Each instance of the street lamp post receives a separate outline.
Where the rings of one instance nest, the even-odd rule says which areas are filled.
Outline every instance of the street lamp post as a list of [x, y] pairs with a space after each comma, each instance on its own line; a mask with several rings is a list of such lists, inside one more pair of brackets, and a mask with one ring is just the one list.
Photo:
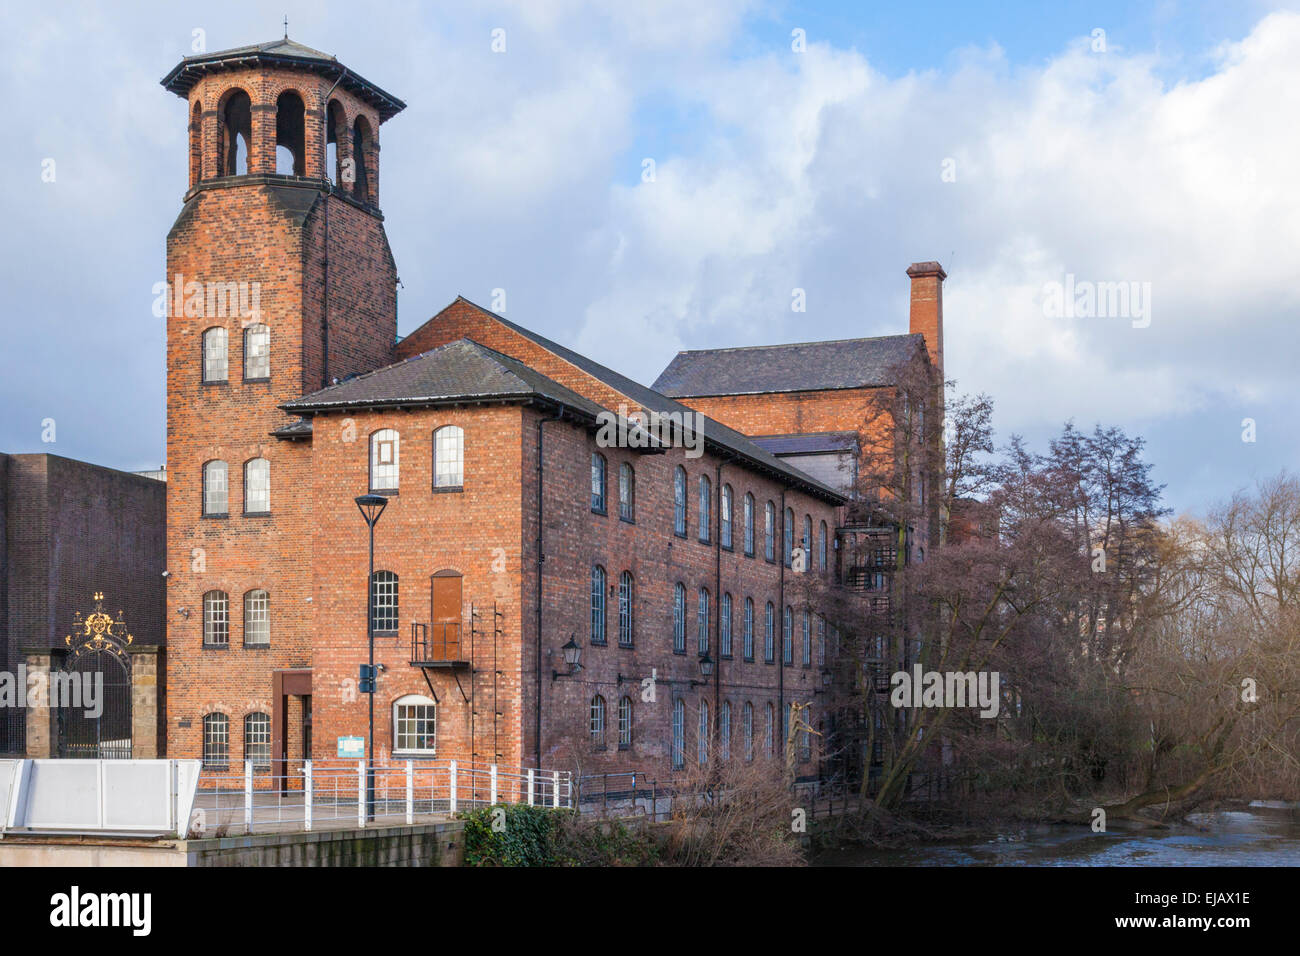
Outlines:
[[374, 655], [374, 527], [389, 501], [385, 496], [373, 494], [356, 497], [355, 502], [368, 526], [369, 534], [369, 571], [366, 584], [367, 600], [368, 665], [366, 687], [369, 703], [369, 736], [367, 778], [367, 822], [373, 822], [375, 809], [374, 698], [376, 681]]

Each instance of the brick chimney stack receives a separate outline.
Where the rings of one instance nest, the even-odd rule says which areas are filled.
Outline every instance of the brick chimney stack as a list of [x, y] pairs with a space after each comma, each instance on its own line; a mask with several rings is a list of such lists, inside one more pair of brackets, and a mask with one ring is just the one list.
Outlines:
[[944, 368], [943, 359], [943, 319], [942, 286], [946, 273], [938, 261], [912, 263], [906, 271], [911, 280], [909, 333], [923, 335], [932, 361], [942, 377]]

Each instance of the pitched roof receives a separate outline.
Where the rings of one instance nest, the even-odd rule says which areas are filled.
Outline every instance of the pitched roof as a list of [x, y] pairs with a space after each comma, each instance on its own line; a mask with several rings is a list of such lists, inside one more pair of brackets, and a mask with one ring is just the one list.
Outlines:
[[[615, 391], [621, 393], [646, 410], [663, 414], [696, 415], [700, 413], [651, 388], [642, 385], [580, 354], [515, 323], [459, 295], [457, 301], [462, 301], [496, 321], [563, 359]], [[701, 415], [705, 444], [745, 460], [750, 466], [774, 475], [818, 496], [841, 503], [847, 500], [841, 493], [772, 455], [744, 435], [706, 416]]]
[[679, 352], [652, 386], [664, 394], [678, 397], [749, 394], [870, 387], [893, 384], [891, 372], [894, 367], [908, 361], [918, 349], [924, 349], [924, 337], [920, 333], [780, 345], [685, 351]]
[[776, 456], [791, 455], [835, 453], [855, 450], [858, 444], [858, 435], [850, 431], [831, 432], [762, 436], [754, 436], [753, 441], [758, 445]]
[[340, 85], [377, 109], [382, 123], [405, 108], [403, 102], [344, 66], [334, 56], [285, 38], [186, 57], [160, 81], [163, 87], [184, 99], [197, 81], [206, 73], [236, 66], [269, 64], [309, 70], [333, 79], [340, 79]]

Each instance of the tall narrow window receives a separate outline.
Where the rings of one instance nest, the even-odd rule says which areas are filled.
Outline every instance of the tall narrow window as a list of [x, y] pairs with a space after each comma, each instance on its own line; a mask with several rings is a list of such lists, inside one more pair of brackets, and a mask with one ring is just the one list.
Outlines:
[[228, 472], [227, 463], [223, 461], [210, 461], [203, 466], [203, 515], [224, 516], [228, 514]]
[[589, 733], [592, 745], [599, 749], [604, 749], [605, 745], [606, 711], [606, 702], [602, 695], [595, 695], [590, 701]]
[[269, 615], [269, 593], [265, 590], [258, 589], [247, 592], [244, 596], [244, 642], [246, 646], [253, 647], [267, 646], [270, 642]]
[[620, 467], [619, 478], [619, 515], [622, 520], [630, 522], [635, 521], [635, 474], [631, 463], [623, 462]]
[[751, 702], [747, 701], [742, 705], [742, 727], [743, 753], [745, 761], [752, 761], [754, 756], [753, 717], [753, 707]]
[[766, 729], [765, 733], [766, 741], [766, 751], [769, 758], [775, 756], [774, 741], [774, 707], [770, 702], [766, 706]]
[[825, 521], [822, 521], [819, 526], [818, 539], [818, 559], [819, 563], [818, 567], [819, 571], [824, 573], [827, 568], [827, 560], [828, 556], [827, 543], [827, 525]]
[[406, 695], [395, 701], [393, 709], [393, 730], [394, 752], [399, 753], [430, 755], [436, 753], [436, 730], [437, 704], [433, 699], [420, 695]]
[[263, 324], [254, 324], [244, 330], [244, 378], [248, 381], [258, 381], [270, 379], [269, 356], [269, 343], [270, 335], [269, 328]]
[[711, 482], [707, 476], [701, 474], [699, 482], [698, 541], [706, 543], [711, 540], [710, 526], [711, 522]]
[[625, 571], [620, 574], [619, 591], [619, 645], [625, 647], [632, 647], [634, 642], [634, 582], [630, 572]]
[[701, 698], [699, 705], [699, 717], [697, 733], [697, 757], [699, 765], [705, 765], [708, 761], [709, 738], [711, 727], [708, 700]]
[[720, 657], [727, 658], [732, 657], [732, 596], [728, 593], [724, 593], [721, 599], [719, 624], [720, 630], [720, 644], [719, 651]]
[[769, 601], [766, 606], [765, 615], [764, 656], [765, 663], [774, 663], [774, 623], [775, 611], [773, 603]]
[[827, 623], [824, 617], [818, 616], [818, 623], [819, 665], [824, 668], [828, 665], [828, 654]]
[[673, 649], [675, 653], [684, 654], [686, 650], [685, 623], [685, 609], [686, 591], [683, 583], [676, 583], [674, 590], [673, 617]]
[[719, 751], [720, 759], [725, 762], [730, 760], [731, 721], [732, 710], [730, 701], [722, 701], [719, 713]]
[[205, 593], [203, 597], [203, 623], [204, 645], [214, 647], [227, 647], [229, 640], [229, 600], [226, 592], [214, 590]]
[[270, 513], [270, 464], [268, 460], [259, 458], [248, 461], [244, 467], [245, 496], [244, 505], [244, 514], [257, 515]]
[[388, 493], [398, 492], [399, 487], [399, 450], [400, 440], [399, 433], [393, 429], [382, 429], [372, 434], [370, 441], [370, 488], [371, 492]]
[[794, 515], [792, 509], [787, 508], [784, 513], [783, 528], [783, 560], [786, 567], [790, 567], [792, 559], [794, 524]]
[[685, 744], [684, 730], [685, 716], [685, 706], [683, 698], [676, 698], [673, 703], [672, 718], [672, 733], [671, 756], [673, 769], [680, 769], [684, 766]]
[[234, 89], [225, 94], [225, 102], [220, 110], [218, 169], [218, 176], [246, 175], [249, 171], [249, 145], [251, 141], [251, 120], [252, 106], [250, 96], [242, 90]]
[[786, 605], [783, 614], [782, 659], [784, 664], [789, 665], [793, 663], [793, 615], [791, 607]]
[[630, 697], [624, 696], [619, 700], [618, 717], [618, 745], [621, 750], [631, 747], [632, 739], [633, 704]]
[[354, 161], [353, 197], [363, 203], [374, 203], [369, 181], [369, 175], [371, 136], [369, 124], [364, 116], [358, 116], [354, 124], [352, 138], [352, 157]]
[[434, 488], [458, 488], [463, 486], [464, 475], [463, 460], [463, 429], [454, 425], [447, 425], [436, 430], [433, 435], [434, 455]]
[[709, 652], [709, 591], [701, 586], [698, 593], [697, 630], [698, 652], [701, 656]]
[[399, 626], [399, 576], [391, 571], [382, 570], [374, 572], [371, 591], [372, 626], [375, 633], [397, 633]]
[[801, 540], [801, 547], [803, 551], [805, 568], [811, 568], [813, 560], [812, 549], [812, 522], [810, 516], [806, 515], [803, 522], [803, 532]]
[[224, 770], [228, 768], [229, 754], [229, 718], [224, 714], [213, 713], [203, 716], [203, 768], [213, 770]]
[[810, 667], [812, 663], [811, 634], [811, 612], [807, 610], [803, 611], [802, 628], [801, 663], [802, 667]]
[[674, 534], [685, 538], [687, 531], [687, 481], [685, 469], [678, 465], [674, 472]]
[[606, 571], [599, 565], [593, 565], [591, 575], [591, 644], [606, 645], [606, 606], [605, 599]]
[[764, 552], [766, 560], [770, 562], [775, 560], [775, 508], [773, 502], [769, 501], [765, 506], [765, 543]]
[[203, 383], [224, 382], [228, 381], [228, 334], [225, 328], [215, 327], [204, 331], [202, 338]]
[[305, 111], [302, 99], [291, 90], [280, 94], [276, 102], [276, 173], [282, 175], [305, 176]]
[[271, 761], [271, 720], [269, 715], [264, 713], [247, 714], [244, 721], [244, 759], [252, 762], [255, 770], [269, 770]]
[[593, 453], [591, 461], [591, 510], [602, 514], [606, 513], [606, 460], [600, 453]]
[[754, 658], [754, 607], [752, 598], [746, 597], [744, 604], [743, 621], [743, 656], [744, 660], [752, 662]]
[[744, 498], [743, 509], [743, 523], [744, 553], [752, 558], [755, 552], [755, 516], [754, 512], [755, 502], [752, 494], [747, 493]]
[[730, 549], [733, 547], [732, 519], [732, 488], [728, 485], [724, 485], [721, 491], [720, 510], [721, 543], [722, 547]]

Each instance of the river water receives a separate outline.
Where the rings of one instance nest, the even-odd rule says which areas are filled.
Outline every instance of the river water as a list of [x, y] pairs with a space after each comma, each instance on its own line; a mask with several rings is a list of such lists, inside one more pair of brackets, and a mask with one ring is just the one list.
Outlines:
[[1300, 810], [1253, 808], [1193, 815], [1189, 824], [1172, 824], [1166, 829], [1111, 827], [1107, 833], [1093, 833], [1089, 828], [1049, 825], [1004, 830], [986, 839], [937, 842], [885, 850], [850, 849], [829, 851], [819, 855], [814, 865], [827, 866], [1300, 866]]

